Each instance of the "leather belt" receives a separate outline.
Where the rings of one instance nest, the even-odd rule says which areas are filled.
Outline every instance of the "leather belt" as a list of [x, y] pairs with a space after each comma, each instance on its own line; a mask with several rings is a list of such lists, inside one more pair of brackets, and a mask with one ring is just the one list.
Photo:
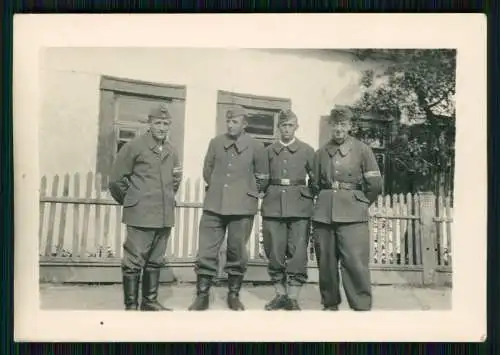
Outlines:
[[306, 185], [306, 180], [302, 179], [303, 180], [282, 179], [270, 179], [270, 183], [271, 185], [286, 186], [297, 186]]
[[362, 186], [361, 184], [353, 183], [342, 182], [336, 181], [332, 181], [334, 182], [331, 182], [325, 186], [327, 189], [331, 189], [338, 190], [336, 189], [351, 190], [362, 190]]

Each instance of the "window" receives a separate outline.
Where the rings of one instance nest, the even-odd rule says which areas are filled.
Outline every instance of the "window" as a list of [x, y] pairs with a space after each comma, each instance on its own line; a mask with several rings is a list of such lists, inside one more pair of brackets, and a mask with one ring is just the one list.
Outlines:
[[260, 96], [222, 91], [218, 91], [217, 116], [217, 134], [223, 134], [226, 130], [226, 113], [235, 105], [239, 105], [245, 108], [248, 112], [248, 124], [246, 132], [267, 145], [273, 142], [278, 136], [277, 123], [280, 110], [291, 109], [291, 100], [282, 98]]
[[128, 142], [138, 135], [145, 133], [147, 129], [147, 116], [152, 107], [164, 102], [173, 118], [173, 122], [168, 138], [176, 148], [182, 162], [184, 139], [185, 87], [181, 86], [157, 84], [105, 76], [101, 78], [100, 95], [99, 134], [97, 156], [97, 172], [108, 176], [117, 152]]

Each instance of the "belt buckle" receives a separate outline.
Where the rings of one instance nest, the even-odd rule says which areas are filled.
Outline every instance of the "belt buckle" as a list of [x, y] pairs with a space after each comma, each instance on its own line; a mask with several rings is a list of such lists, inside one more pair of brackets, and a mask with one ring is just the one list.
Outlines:
[[338, 181], [334, 181], [333, 183], [332, 181], [332, 189], [339, 189], [340, 187], [340, 185]]
[[285, 186], [289, 186], [291, 182], [290, 183], [290, 179], [281, 179], [281, 185]]

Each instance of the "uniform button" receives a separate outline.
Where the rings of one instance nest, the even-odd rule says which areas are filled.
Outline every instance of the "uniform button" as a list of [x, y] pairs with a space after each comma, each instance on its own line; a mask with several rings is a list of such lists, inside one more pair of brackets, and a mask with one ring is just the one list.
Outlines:
[[228, 167], [231, 167], [233, 165], [230, 163], [229, 162]]
[[225, 188], [229, 186], [227, 185], [226, 183], [224, 186]]
[[286, 158], [283, 162], [284, 163], [286, 164], [287, 162]]
[[230, 174], [230, 173], [228, 173], [227, 175], [229, 178]]

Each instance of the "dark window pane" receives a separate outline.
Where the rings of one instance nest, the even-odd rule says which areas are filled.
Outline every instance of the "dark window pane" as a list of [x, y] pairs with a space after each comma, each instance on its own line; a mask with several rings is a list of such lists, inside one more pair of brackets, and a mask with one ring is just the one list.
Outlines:
[[122, 139], [132, 139], [136, 136], [136, 132], [134, 130], [130, 130], [120, 129], [119, 134], [119, 138]]
[[250, 114], [248, 118], [248, 125], [246, 131], [251, 134], [274, 136], [274, 115], [265, 113], [257, 113], [255, 114]]

